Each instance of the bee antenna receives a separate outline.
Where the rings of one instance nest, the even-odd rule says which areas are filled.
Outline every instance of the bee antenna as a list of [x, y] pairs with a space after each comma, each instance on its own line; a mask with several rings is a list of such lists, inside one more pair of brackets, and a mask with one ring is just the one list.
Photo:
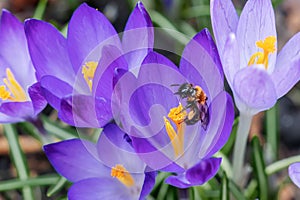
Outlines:
[[180, 86], [180, 84], [171, 84], [171, 86]]

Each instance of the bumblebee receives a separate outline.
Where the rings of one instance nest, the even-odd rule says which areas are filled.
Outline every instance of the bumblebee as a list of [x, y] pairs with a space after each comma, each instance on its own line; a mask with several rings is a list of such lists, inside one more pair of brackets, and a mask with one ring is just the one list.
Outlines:
[[206, 130], [209, 120], [208, 107], [206, 101], [207, 101], [207, 97], [205, 93], [201, 87], [199, 86], [193, 86], [193, 84], [188, 83], [184, 83], [180, 85], [178, 84], [174, 84], [171, 86], [179, 86], [178, 91], [173, 94], [178, 95], [182, 99], [186, 99], [186, 105], [182, 111], [189, 110], [189, 111], [184, 121], [187, 125], [192, 125], [200, 121], [203, 128]]

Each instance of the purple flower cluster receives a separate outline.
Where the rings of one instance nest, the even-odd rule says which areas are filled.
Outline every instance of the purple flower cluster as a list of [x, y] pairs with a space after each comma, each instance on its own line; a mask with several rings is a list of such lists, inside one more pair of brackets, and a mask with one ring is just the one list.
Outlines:
[[[154, 186], [157, 171], [174, 173], [166, 179], [166, 183], [182, 189], [205, 183], [217, 173], [222, 159], [213, 157], [215, 153], [221, 149], [229, 137], [234, 117], [234, 107], [232, 99], [224, 89], [224, 73], [233, 91], [238, 108], [243, 111], [253, 113], [269, 108], [299, 80], [300, 71], [299, 64], [300, 55], [297, 54], [299, 35], [292, 38], [277, 57], [276, 34], [271, 1], [249, 0], [239, 19], [230, 0], [212, 0], [212, 22], [217, 44], [216, 46], [208, 30], [204, 29], [193, 37], [185, 47], [178, 67], [166, 57], [154, 51], [154, 29], [149, 15], [141, 2], [137, 3], [128, 20], [121, 38], [109, 21], [102, 13], [83, 3], [75, 12], [70, 21], [66, 38], [51, 24], [35, 19], [29, 19], [23, 25], [7, 11], [2, 12], [0, 28], [0, 72], [3, 78], [0, 88], [0, 122], [9, 123], [33, 119], [41, 112], [48, 102], [58, 113], [59, 118], [70, 125], [77, 127], [104, 128], [96, 144], [82, 139], [73, 139], [45, 145], [44, 150], [49, 160], [58, 173], [74, 183], [68, 193], [69, 199], [145, 199]], [[271, 13], [267, 18], [263, 13]]]

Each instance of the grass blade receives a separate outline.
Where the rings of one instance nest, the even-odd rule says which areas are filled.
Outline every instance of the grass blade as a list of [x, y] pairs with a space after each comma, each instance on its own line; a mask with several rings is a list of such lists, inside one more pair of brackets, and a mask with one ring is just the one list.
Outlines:
[[[10, 155], [12, 160], [14, 164], [20, 180], [26, 180], [29, 178], [28, 173], [27, 161], [21, 148], [18, 140], [18, 136], [17, 132], [15, 128], [12, 124], [5, 124], [4, 127], [4, 131], [10, 147]], [[31, 187], [27, 186], [23, 186], [22, 189], [23, 199], [26, 200], [34, 200], [34, 196]]]

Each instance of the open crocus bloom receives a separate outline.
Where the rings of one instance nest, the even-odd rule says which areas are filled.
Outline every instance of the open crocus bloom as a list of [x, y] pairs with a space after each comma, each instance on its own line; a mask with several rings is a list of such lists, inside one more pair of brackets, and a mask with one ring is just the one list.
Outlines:
[[110, 100], [113, 88], [113, 77], [117, 69], [130, 70], [137, 70], [148, 51], [151, 51], [153, 46], [153, 33], [151, 20], [142, 3], [138, 2], [135, 8], [128, 19], [121, 41], [116, 31], [104, 15], [95, 9], [88, 6], [84, 3], [74, 12], [69, 24], [67, 38], [65, 38], [51, 25], [45, 22], [33, 19], [26, 21], [25, 28], [30, 53], [35, 67], [38, 80], [40, 82], [44, 95], [47, 100], [58, 112], [59, 117], [67, 123], [79, 127], [102, 127], [113, 118], [110, 107]]
[[234, 94], [236, 104], [240, 111], [252, 115], [264, 110], [271, 108], [279, 98], [286, 94], [299, 80], [300, 76], [300, 45], [300, 33], [296, 34], [283, 48], [277, 56], [277, 37], [275, 25], [274, 11], [272, 7], [271, 0], [248, 0], [240, 16], [238, 16], [231, 0], [211, 0], [211, 17], [214, 34], [225, 74], [228, 82]]
[[41, 112], [47, 103], [43, 96], [40, 93], [40, 86], [37, 82], [34, 69], [29, 54], [23, 24], [9, 12], [5, 10], [2, 11], [0, 30], [0, 74], [1, 78], [0, 83], [0, 97], [1, 101], [0, 110], [0, 123], [11, 123], [34, 119], [39, 112]]
[[288, 171], [290, 177], [294, 184], [296, 184], [300, 189], [300, 163], [298, 162], [296, 163], [294, 163], [289, 166]]
[[147, 166], [135, 153], [126, 136], [115, 124], [108, 124], [103, 130], [97, 144], [78, 139], [68, 140], [44, 146], [44, 150], [49, 160], [54, 167], [62, 176], [66, 177], [69, 181], [74, 182], [68, 193], [69, 200], [89, 200], [116, 199], [125, 200], [129, 199], [134, 200], [142, 200], [149, 194], [155, 182], [155, 172], [145, 172]]
[[[150, 52], [144, 60], [137, 76], [129, 72], [125, 73], [116, 83], [112, 100], [115, 119], [122, 129], [130, 136], [133, 146], [137, 153], [147, 164], [151, 169], [175, 172], [177, 176], [170, 176], [166, 182], [177, 187], [184, 188], [202, 184], [214, 176], [218, 170], [221, 162], [221, 158], [212, 158], [212, 155], [224, 145], [230, 133], [234, 116], [232, 98], [223, 90], [223, 74], [215, 45], [208, 31], [204, 29], [191, 40], [184, 49], [179, 69], [172, 62], [158, 53]], [[194, 101], [194, 95], [186, 97], [184, 88], [198, 93], [200, 101]], [[206, 105], [207, 109], [201, 110]], [[182, 89], [183, 93], [177, 92]]]

